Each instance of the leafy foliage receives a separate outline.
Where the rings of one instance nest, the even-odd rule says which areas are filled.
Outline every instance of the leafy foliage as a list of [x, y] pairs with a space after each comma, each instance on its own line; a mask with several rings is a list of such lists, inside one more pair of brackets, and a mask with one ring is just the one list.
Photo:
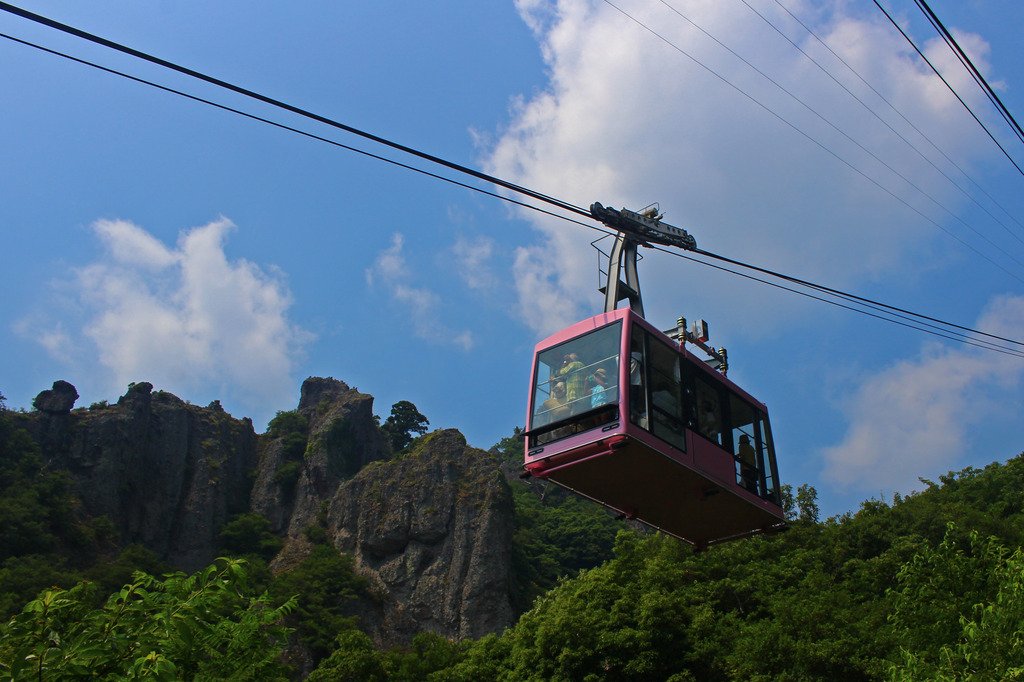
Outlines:
[[407, 400], [397, 401], [392, 407], [390, 416], [386, 419], [381, 428], [391, 444], [394, 451], [399, 452], [405, 449], [413, 440], [412, 434], [422, 435], [428, 430], [429, 420], [419, 412], [415, 405]]
[[[345, 630], [337, 637], [335, 651], [306, 679], [310, 682], [379, 682], [419, 682], [423, 680], [453, 679], [447, 669], [461, 661], [464, 646], [449, 641], [433, 633], [423, 632], [415, 636], [408, 650], [395, 649], [388, 651], [376, 651], [369, 637], [356, 629]], [[441, 677], [434, 676], [439, 671], [445, 671]]]
[[56, 550], [61, 536], [68, 534], [76, 522], [68, 476], [61, 472], [49, 472], [44, 469], [40, 451], [27, 432], [14, 426], [6, 414], [0, 413], [0, 562], [15, 556], [45, 553]]
[[352, 559], [339, 553], [333, 546], [326, 544], [315, 545], [309, 556], [295, 568], [276, 577], [270, 587], [271, 596], [281, 601], [294, 597], [297, 601], [297, 607], [289, 622], [294, 624], [297, 637], [308, 649], [316, 661], [328, 655], [334, 648], [336, 635], [354, 627], [354, 621], [349, 612], [353, 602], [367, 591], [368, 583], [366, 579], [355, 573]]
[[27, 431], [17, 426], [7, 411], [0, 406], [0, 618], [5, 618], [17, 611], [26, 600], [43, 588], [57, 585], [69, 587], [82, 578], [81, 571], [97, 559], [100, 553], [111, 550], [115, 533], [109, 520], [104, 517], [87, 519], [79, 511], [79, 503], [73, 493], [69, 477], [63, 472], [49, 470], [44, 466], [42, 453]]
[[272, 559], [282, 547], [283, 543], [281, 539], [272, 533], [270, 523], [265, 517], [256, 513], [245, 513], [235, 517], [222, 528], [220, 535], [222, 549], [231, 555], [239, 557], [256, 556], [266, 561]]
[[294, 495], [294, 487], [301, 474], [301, 466], [299, 462], [293, 461], [288, 461], [277, 468], [272, 479], [279, 487], [285, 497], [290, 501]]
[[[527, 484], [515, 478], [511, 483], [515, 512], [512, 551], [512, 603], [517, 612], [524, 612], [538, 596], [555, 586], [560, 578], [576, 575], [580, 570], [595, 567], [611, 557], [616, 534], [623, 526], [601, 507], [543, 483]], [[522, 464], [523, 443], [518, 433], [500, 441], [493, 449], [507, 468], [517, 472]]]
[[305, 436], [308, 431], [308, 419], [297, 410], [290, 411], [277, 411], [274, 418], [272, 418], [268, 424], [267, 434], [273, 438], [283, 438], [290, 435], [296, 435]]
[[193, 575], [173, 574], [161, 579], [137, 572], [132, 582], [110, 596], [99, 610], [92, 607], [94, 585], [84, 582], [68, 590], [46, 590], [0, 629], [0, 671], [5, 679], [117, 679], [145, 677], [161, 680], [188, 679], [282, 679], [287, 672], [277, 660], [287, 631], [278, 623], [295, 606], [292, 601], [273, 609], [266, 595], [254, 597], [248, 594], [245, 561], [222, 559]]
[[[816, 490], [807, 484], [783, 490], [791, 532], [724, 545], [696, 555], [675, 539], [632, 532], [596, 506], [553, 488], [524, 484], [511, 475], [521, 467], [522, 442], [514, 436], [495, 446], [510, 476], [515, 506], [512, 599], [522, 618], [504, 633], [460, 644], [423, 632], [407, 648], [380, 650], [356, 627], [356, 600], [369, 595], [368, 583], [355, 572], [352, 561], [332, 547], [323, 525], [310, 525], [305, 536], [316, 546], [293, 570], [271, 577], [264, 564], [281, 546], [265, 518], [250, 513], [235, 517], [220, 535], [226, 552], [252, 556], [248, 562], [223, 559], [193, 576], [151, 577], [167, 570], [152, 552], [133, 545], [116, 554], [110, 520], [83, 518], [66, 476], [43, 467], [42, 452], [0, 407], [0, 615], [18, 614], [0, 628], [0, 677], [56, 679], [150, 677], [161, 679], [275, 679], [288, 674], [278, 655], [287, 641], [300, 642], [320, 664], [311, 680], [822, 680], [992, 680], [1024, 677], [1024, 454], [1003, 464], [948, 473], [914, 496], [867, 501], [854, 513], [820, 521]], [[352, 427], [340, 418], [322, 434], [330, 464], [343, 474], [358, 460]], [[268, 432], [304, 444], [309, 424], [298, 412], [278, 414]], [[429, 424], [410, 402], [405, 414], [404, 449]], [[402, 428], [394, 408], [383, 430]], [[258, 580], [269, 586], [267, 594], [254, 597]]]
[[284, 490], [288, 490], [298, 478], [299, 466], [297, 462], [301, 460], [307, 446], [309, 425], [307, 418], [296, 410], [291, 411], [278, 411], [273, 419], [268, 424], [267, 435], [276, 439], [280, 439], [283, 457], [286, 461], [275, 473], [275, 480]]
[[[921, 493], [887, 503], [876, 500], [865, 502], [857, 513], [816, 522], [816, 491], [801, 485], [794, 501], [800, 516], [789, 533], [722, 545], [697, 556], [673, 539], [621, 531], [611, 560], [562, 582], [545, 594], [507, 632], [468, 644], [451, 667], [431, 673], [438, 680], [592, 680], [745, 680], [1016, 679], [1024, 673], [1024, 559], [1019, 548], [1011, 554], [1005, 546], [1020, 547], [1024, 454], [1005, 463], [948, 474]], [[955, 518], [961, 526], [946, 527]]]
[[926, 547], [900, 570], [891, 620], [899, 633], [903, 661], [891, 669], [892, 680], [1003, 680], [1024, 678], [1024, 552], [1019, 548], [1012, 554], [993, 537], [983, 541], [975, 531], [966, 537], [951, 523], [943, 542], [936, 548]]
[[520, 612], [525, 611], [535, 598], [555, 586], [560, 578], [575, 575], [581, 570], [594, 567], [611, 557], [615, 535], [623, 526], [611, 516], [593, 503], [571, 496], [554, 494], [542, 498], [523, 484], [513, 484], [515, 512], [512, 553], [513, 589], [513, 606]]

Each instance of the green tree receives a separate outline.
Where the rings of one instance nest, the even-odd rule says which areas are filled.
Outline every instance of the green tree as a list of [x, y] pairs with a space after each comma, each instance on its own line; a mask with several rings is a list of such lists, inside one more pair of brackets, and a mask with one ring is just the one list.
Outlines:
[[236, 557], [256, 556], [266, 561], [270, 561], [281, 548], [283, 544], [282, 540], [271, 531], [270, 522], [260, 514], [254, 513], [245, 513], [236, 516], [222, 528], [220, 535], [221, 548]]
[[898, 630], [902, 661], [890, 670], [891, 680], [999, 680], [1024, 679], [1024, 552], [1019, 548], [1012, 554], [994, 538], [982, 540], [976, 531], [964, 536], [954, 524], [950, 524], [945, 538], [937, 548], [924, 547], [899, 572], [892, 620]]
[[815, 488], [808, 484], [801, 484], [798, 488], [795, 501], [799, 514], [799, 520], [817, 524], [819, 516], [819, 508], [817, 502], [818, 494]]
[[268, 424], [267, 434], [273, 438], [282, 438], [292, 434], [305, 435], [308, 430], [308, 419], [297, 410], [290, 411], [277, 411], [274, 418], [272, 418]]
[[193, 679], [284, 679], [286, 672], [278, 660], [287, 631], [279, 622], [295, 606], [292, 600], [274, 609], [266, 595], [254, 596], [249, 593], [245, 561], [219, 558], [215, 564], [192, 575], [174, 574], [161, 579], [137, 572], [132, 582], [110, 596], [99, 610], [92, 606], [94, 585], [84, 582], [69, 590], [46, 590], [5, 625], [0, 626], [0, 675], [5, 679], [70, 680], [109, 680], [145, 677], [160, 680]]
[[[520, 613], [528, 609], [536, 597], [555, 586], [559, 579], [576, 575], [581, 570], [594, 567], [611, 558], [616, 533], [625, 527], [600, 505], [565, 492], [552, 484], [536, 481], [527, 483], [515, 476], [510, 481], [514, 504], [514, 527], [511, 551], [512, 573], [511, 595], [514, 609]], [[521, 471], [523, 459], [522, 429], [516, 428], [512, 436], [504, 438], [491, 448], [508, 472]]]
[[307, 678], [307, 682], [386, 682], [389, 678], [381, 654], [374, 648], [372, 640], [365, 634], [351, 627], [338, 634], [333, 643], [333, 651]]
[[297, 600], [298, 606], [289, 621], [295, 628], [295, 633], [301, 643], [305, 645], [316, 662], [330, 654], [334, 647], [337, 635], [354, 627], [354, 621], [351, 615], [354, 601], [366, 593], [369, 582], [354, 571], [354, 561], [349, 557], [341, 554], [330, 544], [317, 544], [309, 555], [293, 569], [275, 577], [269, 591], [279, 602], [294, 596]]
[[403, 400], [397, 402], [392, 406], [390, 415], [385, 421], [381, 428], [389, 440], [395, 453], [405, 449], [413, 440], [413, 434], [422, 435], [428, 430], [429, 420], [419, 412], [415, 405], [408, 401]]

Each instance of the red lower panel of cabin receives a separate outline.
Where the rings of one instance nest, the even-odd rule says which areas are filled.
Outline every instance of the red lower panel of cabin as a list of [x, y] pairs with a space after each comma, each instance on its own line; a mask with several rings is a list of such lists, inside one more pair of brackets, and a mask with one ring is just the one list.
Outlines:
[[699, 547], [733, 538], [777, 529], [782, 522], [781, 511], [774, 513], [764, 507], [773, 507], [760, 500], [754, 502], [635, 439], [622, 435], [531, 464], [526, 468], [536, 477], [549, 480], [635, 519], [694, 544]]

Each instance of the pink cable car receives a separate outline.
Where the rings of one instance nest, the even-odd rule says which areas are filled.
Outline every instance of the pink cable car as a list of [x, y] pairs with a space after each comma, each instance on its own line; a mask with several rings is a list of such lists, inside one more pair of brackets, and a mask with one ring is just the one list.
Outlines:
[[[591, 213], [620, 231], [606, 287], [606, 312], [580, 322], [545, 339], [535, 347], [527, 420], [525, 470], [529, 475], [555, 483], [617, 511], [693, 544], [698, 549], [727, 540], [785, 528], [767, 408], [726, 377], [724, 352], [708, 348], [699, 337], [687, 333], [681, 320], [675, 340], [643, 319], [635, 261], [626, 261], [627, 283], [617, 281], [621, 257], [635, 258], [635, 244], [653, 240], [648, 233], [642, 241], [624, 235], [622, 224], [612, 224], [597, 203]], [[686, 348], [687, 339], [714, 356], [704, 361]], [[631, 308], [614, 309], [620, 297], [630, 299]], [[652, 218], [623, 210], [622, 214]]]

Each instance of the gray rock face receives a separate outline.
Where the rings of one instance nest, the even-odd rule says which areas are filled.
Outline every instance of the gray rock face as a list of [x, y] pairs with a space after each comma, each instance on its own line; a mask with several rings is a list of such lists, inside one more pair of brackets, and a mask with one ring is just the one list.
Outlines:
[[252, 510], [266, 516], [285, 539], [285, 547], [270, 567], [281, 572], [301, 561], [312, 548], [303, 531], [314, 525], [324, 528], [337, 549], [354, 557], [356, 569], [371, 580], [376, 599], [356, 607], [364, 625], [381, 645], [405, 645], [418, 632], [426, 629], [457, 640], [499, 631], [513, 622], [509, 591], [512, 497], [495, 455], [469, 447], [458, 430], [439, 430], [417, 441], [409, 452], [394, 454], [373, 417], [373, 398], [334, 379], [311, 378], [304, 382], [298, 409], [309, 428], [286, 437], [256, 436], [250, 420], [231, 418], [216, 401], [204, 408], [189, 404], [144, 382], [135, 384], [114, 405], [72, 411], [74, 387], [54, 385], [53, 394], [39, 400], [39, 412], [13, 415], [39, 442], [50, 467], [68, 471], [87, 515], [107, 515], [120, 531], [122, 541], [142, 543], [179, 568], [192, 571], [209, 563], [217, 554], [219, 531], [233, 515]]
[[371, 464], [338, 488], [327, 510], [327, 526], [337, 548], [355, 557], [357, 569], [372, 579], [383, 598], [379, 612], [366, 623], [383, 645], [407, 644], [416, 631], [429, 630], [451, 638], [479, 637], [505, 628], [514, 621], [509, 596], [509, 550], [512, 534], [512, 498], [494, 455], [467, 446], [464, 437], [456, 430], [441, 430], [428, 435], [410, 453], [395, 460]]
[[79, 396], [75, 387], [67, 381], [58, 380], [53, 383], [52, 389], [41, 391], [32, 402], [33, 407], [39, 411], [51, 414], [65, 414], [70, 412]]
[[494, 455], [467, 446], [464, 436], [452, 429], [426, 435], [410, 452], [394, 456], [372, 417], [372, 398], [332, 379], [308, 379], [303, 385], [299, 410], [309, 421], [309, 436], [299, 475], [292, 490], [282, 490], [274, 476], [287, 462], [281, 440], [264, 442], [253, 495], [253, 509], [271, 519], [275, 527], [287, 535], [285, 547], [272, 564], [273, 571], [286, 570], [301, 561], [311, 548], [302, 531], [314, 524], [324, 526], [337, 549], [354, 557], [357, 570], [371, 580], [380, 603], [361, 608], [361, 622], [381, 645], [405, 645], [420, 630], [430, 630], [451, 638], [477, 637], [503, 629], [514, 621], [509, 596], [512, 496]]
[[[373, 417], [373, 397], [359, 392], [337, 379], [311, 377], [303, 383], [298, 411], [309, 423], [306, 447], [300, 459], [289, 459], [281, 441], [267, 438], [261, 444], [258, 468], [252, 496], [252, 509], [268, 518], [276, 532], [298, 537], [306, 527], [317, 522], [322, 504], [331, 498], [339, 483], [353, 475], [369, 462], [391, 456], [390, 447], [378, 429]], [[291, 461], [299, 466], [299, 476], [291, 487], [281, 486], [279, 471]]]
[[189, 405], [167, 392], [153, 392], [151, 383], [135, 383], [115, 405], [61, 415], [48, 410], [22, 415], [24, 425], [41, 445], [50, 467], [69, 471], [86, 514], [108, 516], [119, 530], [123, 542], [144, 544], [174, 565], [186, 570], [201, 568], [217, 556], [219, 530], [231, 516], [248, 510], [251, 471], [256, 463], [256, 435], [249, 419], [237, 420], [223, 412]]

